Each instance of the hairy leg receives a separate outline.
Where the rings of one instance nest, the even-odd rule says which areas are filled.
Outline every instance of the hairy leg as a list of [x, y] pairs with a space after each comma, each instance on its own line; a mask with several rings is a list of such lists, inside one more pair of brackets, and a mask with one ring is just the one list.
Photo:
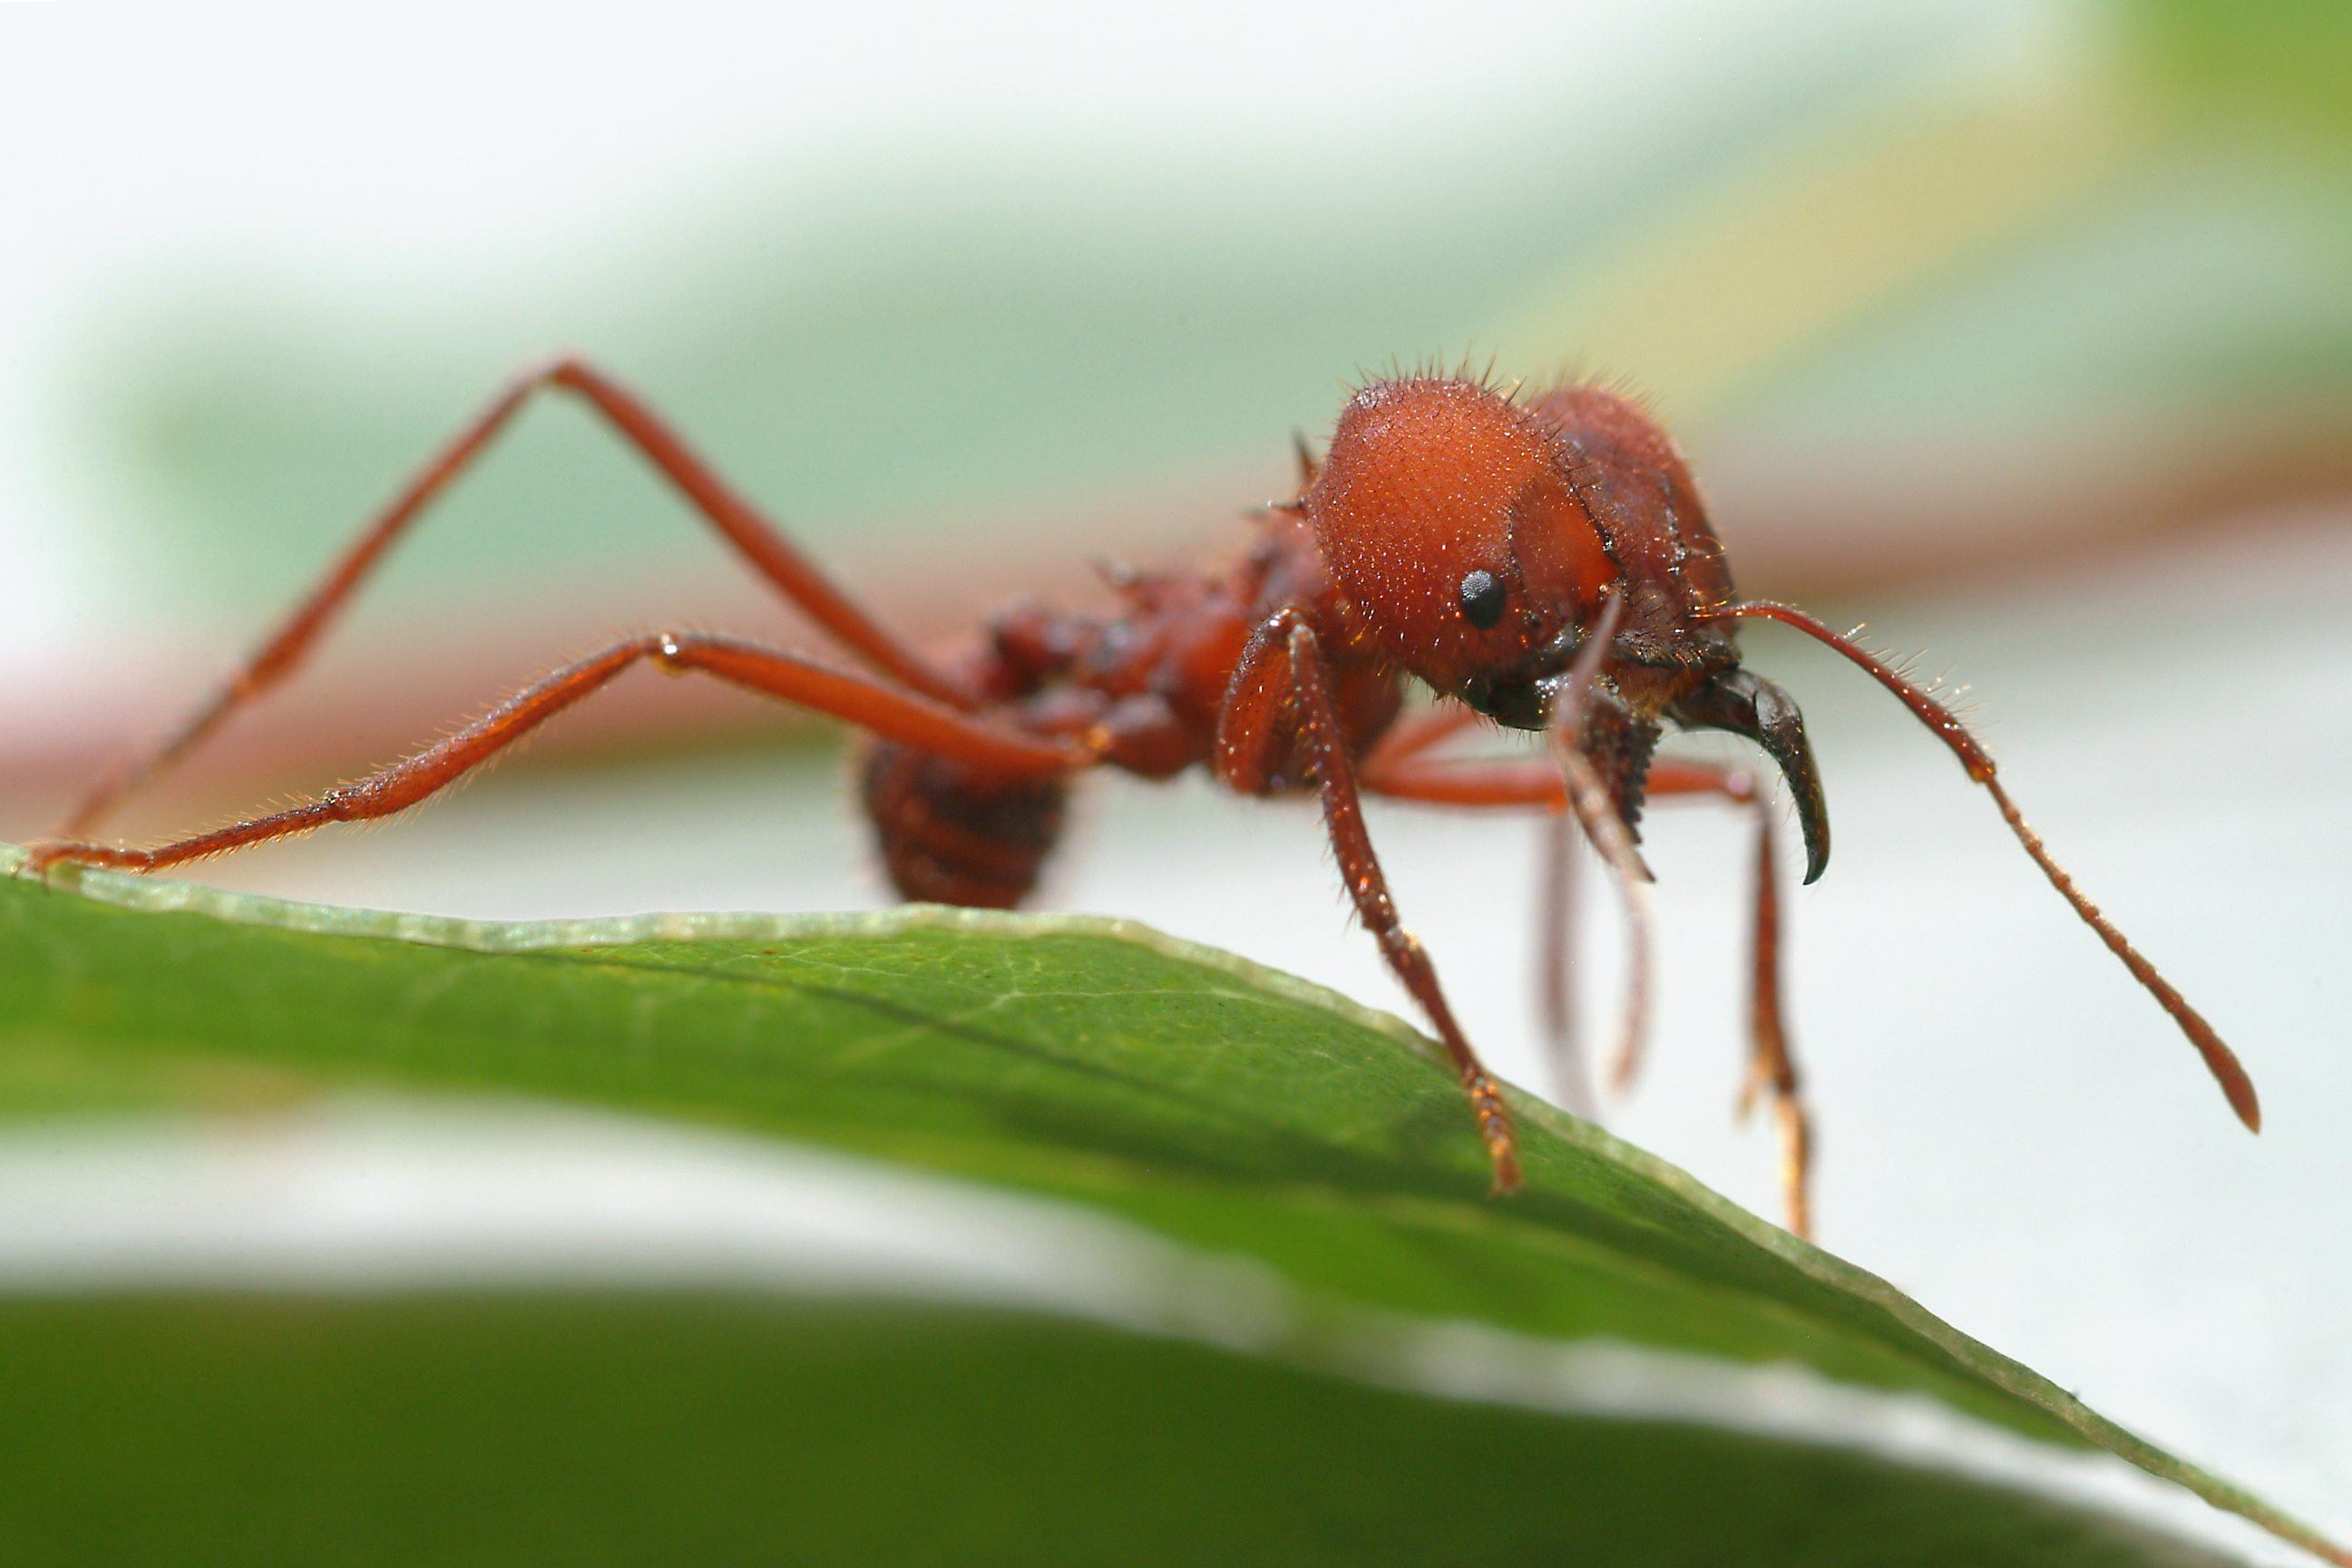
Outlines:
[[[1750, 1062], [1738, 1104], [1744, 1113], [1759, 1092], [1771, 1096], [1780, 1148], [1780, 1183], [1789, 1228], [1801, 1237], [1811, 1235], [1811, 1180], [1812, 1145], [1811, 1120], [1784, 1018], [1781, 982], [1781, 932], [1776, 824], [1769, 797], [1748, 772], [1706, 763], [1662, 758], [1650, 768], [1647, 788], [1651, 800], [1684, 796], [1715, 798], [1749, 811], [1756, 825], [1748, 1012]], [[1567, 803], [1562, 774], [1547, 760], [1514, 758], [1475, 762], [1418, 757], [1364, 773], [1364, 788], [1376, 795], [1439, 805], [1484, 809], [1530, 809], [1563, 813]]]
[[[1500, 759], [1471, 764], [1430, 754], [1484, 720], [1465, 705], [1447, 703], [1409, 716], [1372, 747], [1360, 768], [1363, 787], [1374, 793], [1441, 804], [1523, 806], [1533, 800], [1547, 800], [1554, 816], [1542, 825], [1539, 855], [1536, 964], [1538, 1028], [1559, 1104], [1588, 1120], [1597, 1117], [1588, 1071], [1574, 1028], [1572, 953], [1574, 826], [1580, 825], [1609, 863], [1625, 900], [1633, 943], [1629, 954], [1629, 1002], [1618, 1054], [1620, 1063], [1633, 1061], [1643, 1030], [1647, 978], [1645, 871], [1622, 830], [1611, 842], [1600, 837], [1615, 828], [1602, 800], [1601, 781], [1585, 758], [1563, 746], [1555, 762]], [[1563, 780], [1579, 782], [1571, 794]]]
[[1678, 761], [1655, 764], [1649, 779], [1652, 799], [1693, 795], [1711, 796], [1748, 810], [1755, 825], [1749, 999], [1750, 1065], [1737, 1103], [1744, 1118], [1759, 1092], [1769, 1093], [1780, 1146], [1780, 1182], [1790, 1230], [1811, 1239], [1812, 1125], [1786, 1026], [1781, 987], [1781, 923], [1777, 822], [1769, 796], [1749, 772], [1715, 765]]
[[293, 674], [397, 539], [477, 458], [533, 394], [546, 388], [578, 394], [668, 479], [758, 575], [873, 667], [936, 702], [969, 707], [970, 694], [886, 630], [736, 493], [641, 401], [585, 361], [563, 356], [527, 369], [513, 379], [375, 513], [276, 629], [163, 742], [134, 757], [91, 790], [59, 828], [64, 836], [84, 835], [126, 797], [189, 756], [232, 715]]
[[1402, 925], [1364, 821], [1356, 775], [1334, 699], [1327, 660], [1303, 612], [1292, 610], [1276, 614], [1255, 634], [1238, 667], [1218, 742], [1219, 777], [1244, 792], [1256, 793], [1283, 766], [1275, 753], [1296, 738], [1311, 768], [1331, 843], [1360, 919], [1374, 937], [1391, 968], [1435, 1029], [1455, 1066], [1491, 1162], [1496, 1192], [1516, 1191], [1521, 1182], [1513, 1123], [1500, 1092], [1456, 1020], [1424, 948]]
[[24, 870], [33, 875], [63, 862], [145, 873], [341, 822], [388, 817], [427, 799], [642, 662], [675, 674], [702, 673], [740, 688], [835, 716], [895, 743], [1013, 778], [1054, 776], [1088, 766], [1092, 752], [1004, 727], [861, 673], [836, 668], [798, 654], [710, 635], [657, 634], [631, 639], [554, 673], [438, 744], [392, 767], [302, 804], [145, 850], [65, 840], [33, 845]]

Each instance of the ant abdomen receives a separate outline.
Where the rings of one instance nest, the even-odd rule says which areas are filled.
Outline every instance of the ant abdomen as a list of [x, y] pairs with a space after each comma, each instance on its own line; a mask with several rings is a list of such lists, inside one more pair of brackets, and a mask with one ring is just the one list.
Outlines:
[[1061, 837], [1068, 787], [1062, 779], [991, 778], [961, 765], [883, 740], [867, 744], [859, 765], [861, 802], [874, 828], [889, 881], [906, 900], [971, 907], [1009, 909], [1019, 906], [1035, 888], [1045, 862]]

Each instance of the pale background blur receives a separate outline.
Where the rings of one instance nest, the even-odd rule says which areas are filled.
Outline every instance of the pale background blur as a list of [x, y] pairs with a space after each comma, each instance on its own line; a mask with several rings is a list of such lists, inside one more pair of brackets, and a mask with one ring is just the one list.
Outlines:
[[[2021, 802], [2089, 889], [2239, 1046], [2264, 1091], [2269, 1130], [2246, 1138], [2169, 1026], [2053, 896], [1939, 747], [1861, 676], [1786, 635], [1750, 632], [1751, 657], [1805, 705], [1829, 783], [1838, 848], [1827, 880], [1791, 897], [1795, 1029], [1818, 1092], [1823, 1240], [2124, 1422], [2342, 1530], [2352, 1469], [2345, 874], [2352, 868], [2352, 666], [2340, 631], [2352, 573], [2352, 51], [2332, 8], [2246, 25], [2230, 6], [1823, 3], [1198, 9], [1181, 29], [1067, 11], [869, 6], [813, 14], [428, 12], [368, 24], [314, 9], [113, 18], [22, 6], [0, 18], [0, 836], [37, 835], [77, 782], [199, 695], [400, 476], [523, 359], [577, 345], [645, 392], [732, 477], [912, 630], [950, 638], [1012, 591], [1087, 596], [1090, 557], [1215, 554], [1245, 538], [1240, 510], [1285, 486], [1290, 431], [1321, 432], [1358, 368], [1432, 354], [1632, 376], [1683, 434], [1745, 589], [1805, 600], [1966, 685]], [[791, 619], [743, 585], [685, 511], [577, 409], [545, 407], [425, 526], [307, 677], [126, 824], [142, 834], [203, 823], [393, 757], [554, 664], [623, 633], [680, 622], [789, 640]], [[743, 703], [646, 679], [418, 819], [241, 856], [206, 879], [306, 898], [496, 916], [694, 907], [837, 908], [881, 902], [830, 741]], [[1312, 813], [1107, 779], [1092, 790], [1048, 904], [1129, 916], [1402, 1006], [1342, 905]], [[1745, 834], [1703, 807], [1655, 815], [1666, 992], [1650, 1075], [1612, 1125], [1773, 1215], [1768, 1139], [1732, 1133]], [[1404, 907], [1496, 1066], [1540, 1084], [1529, 1009], [1532, 827], [1391, 809], [1373, 821]], [[1614, 934], [1602, 905], [1589, 919], [1593, 1026], [1613, 1016]]]

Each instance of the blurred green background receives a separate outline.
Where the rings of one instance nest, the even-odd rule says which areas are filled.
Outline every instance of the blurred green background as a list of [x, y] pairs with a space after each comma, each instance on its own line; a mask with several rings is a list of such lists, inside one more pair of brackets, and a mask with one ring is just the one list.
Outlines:
[[[1824, 1239], [2119, 1416], [2339, 1526], [2352, 1447], [2345, 1190], [2341, 879], [2352, 861], [2352, 671], [2340, 635], [2352, 541], [2352, 6], [1695, 0], [1676, 5], [1207, 7], [1181, 26], [1057, 8], [478, 15], [424, 6], [370, 19], [281, 9], [142, 17], [136, 39], [62, 8], [10, 7], [0, 32], [0, 543], [13, 612], [0, 630], [0, 837], [39, 833], [77, 786], [204, 692], [407, 470], [522, 361], [576, 346], [645, 393], [732, 478], [906, 627], [950, 642], [1013, 592], [1087, 600], [1094, 558], [1215, 556], [1248, 538], [1241, 512], [1288, 484], [1290, 433], [1326, 430], [1347, 384], [1396, 360], [1493, 358], [1507, 375], [1618, 375], [1647, 392], [1686, 444], [1745, 589], [1799, 599], [1976, 683], [2005, 777], [2089, 887], [2242, 1047], [2274, 1110], [2259, 1145], [2231, 1129], [2163, 1023], [2069, 921], [1936, 748], [1847, 670], [1760, 633], [1752, 655], [1805, 703], [1829, 769], [1840, 860], [1793, 907], [1792, 992], [1822, 1114]], [[799, 636], [635, 462], [574, 407], [535, 409], [400, 554], [310, 673], [124, 823], [159, 833], [319, 786], [408, 748], [571, 654], [667, 622]], [[878, 902], [828, 738], [751, 706], [651, 679], [626, 684], [497, 777], [416, 819], [205, 867], [208, 879], [318, 899], [494, 915]], [[1361, 934], [1346, 929], [1311, 816], [1115, 783], [1097, 792], [1049, 903], [1140, 917], [1398, 1006]], [[1740, 835], [1696, 812], [1656, 827], [1668, 977], [1652, 1080], [1612, 1124], [1769, 1213], [1769, 1154], [1722, 1125], [1735, 1074]], [[1539, 1082], [1527, 1007], [1527, 832], [1399, 810], [1374, 821], [1404, 904], [1498, 1067]], [[1593, 973], [1617, 972], [1598, 919]]]
[[[94, 94], [59, 65], [90, 44], [62, 18], [16, 21], [21, 240], [10, 257], [9, 531], [41, 612], [16, 632], [11, 800], [48, 803], [102, 753], [187, 699], [189, 674], [255, 634], [387, 488], [517, 364], [577, 346], [637, 385], [740, 482], [901, 619], [943, 635], [1029, 584], [1082, 595], [1088, 558], [1233, 549], [1239, 510], [1284, 485], [1288, 433], [1325, 429], [1348, 381], [1399, 359], [1493, 357], [1506, 374], [1622, 376], [1652, 396], [1694, 452], [1748, 587], [1797, 596], [2004, 575], [2352, 486], [2352, 246], [2341, 7], [2031, 5], [1894, 6], [1828, 4], [1537, 8], [1334, 26], [1315, 11], [1207, 18], [1181, 35], [919, 16], [905, 52], [879, 27], [753, 30], [723, 64], [657, 45], [593, 94], [562, 89], [629, 57], [635, 34], [594, 15], [554, 38], [518, 22], [453, 62], [415, 30], [289, 22], [279, 44], [327, 64], [306, 80], [243, 83], [262, 23], [162, 35]], [[634, 459], [574, 409], [534, 413], [397, 559], [320, 681], [335, 697], [256, 719], [231, 796], [301, 762], [348, 768], [612, 631], [683, 615], [768, 633], [782, 626]], [[737, 706], [625, 700], [601, 737], [767, 725]]]

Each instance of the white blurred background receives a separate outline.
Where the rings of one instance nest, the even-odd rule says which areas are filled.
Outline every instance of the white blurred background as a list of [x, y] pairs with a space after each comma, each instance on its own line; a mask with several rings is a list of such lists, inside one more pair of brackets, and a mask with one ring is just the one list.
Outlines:
[[[1794, 1022], [1822, 1127], [1822, 1239], [2130, 1426], [2341, 1531], [2352, 1442], [2345, 885], [2352, 864], [2352, 668], [2340, 632], [2352, 564], [2352, 202], [2344, 119], [2298, 110], [2296, 50], [2254, 43], [2184, 87], [2176, 56], [2221, 58], [2201, 7], [1823, 4], [1198, 10], [1181, 29], [1070, 11], [864, 6], [847, 14], [404, 12], [373, 23], [315, 8], [114, 17], [19, 6], [0, 18], [0, 833], [34, 836], [88, 773], [201, 694], [401, 474], [523, 357], [572, 344], [599, 355], [908, 625], [949, 637], [1022, 583], [1082, 595], [1088, 557], [1223, 551], [1360, 364], [1468, 349], [1526, 372], [1580, 362], [1648, 385], [1682, 431], [1746, 588], [1810, 600], [1963, 684], [2021, 803], [2087, 888], [2241, 1049], [2265, 1094], [2266, 1132], [2247, 1138], [2170, 1027], [2051, 894], [1942, 749], [1855, 672], [1767, 628], [1749, 653], [1804, 704], [1827, 775], [1838, 847], [1826, 880], [1790, 897]], [[546, 667], [615, 634], [681, 620], [776, 637], [791, 628], [581, 415], [538, 413], [395, 563], [314, 671], [128, 824], [144, 833], [206, 821], [396, 754]], [[323, 836], [204, 868], [206, 880], [310, 899], [484, 915], [873, 905], [884, 897], [825, 737], [648, 681], [459, 796], [374, 832]], [[1343, 905], [1311, 812], [1104, 779], [1047, 893], [1051, 907], [1124, 915], [1402, 1007]], [[1769, 1134], [1733, 1131], [1746, 839], [1739, 824], [1687, 805], [1654, 812], [1665, 991], [1649, 1074], [1612, 1126], [1772, 1216]], [[1404, 908], [1496, 1067], [1540, 1085], [1531, 1019], [1532, 824], [1387, 809], [1372, 823]], [[1584, 975], [1594, 1034], [1614, 1015], [1615, 932], [1594, 899]], [[619, 1137], [611, 1158], [659, 1188], [659, 1154]]]

